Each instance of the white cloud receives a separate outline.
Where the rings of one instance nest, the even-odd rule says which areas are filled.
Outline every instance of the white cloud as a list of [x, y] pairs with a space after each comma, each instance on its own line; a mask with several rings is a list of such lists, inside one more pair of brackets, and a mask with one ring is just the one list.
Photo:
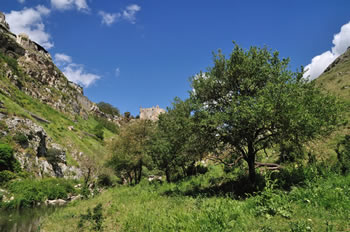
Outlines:
[[23, 4], [25, 1], [26, 0], [18, 0], [18, 2]]
[[99, 11], [99, 15], [103, 16], [102, 17], [102, 24], [105, 24], [109, 26], [115, 22], [119, 17], [120, 19], [121, 14], [119, 13], [107, 13], [103, 11]]
[[74, 8], [75, 7], [80, 11], [88, 11], [89, 9], [88, 5], [87, 4], [86, 0], [51, 0], [51, 4], [53, 8], [60, 10], [69, 10]]
[[53, 47], [53, 42], [51, 42], [51, 37], [49, 33], [45, 31], [45, 26], [43, 22], [43, 17], [50, 15], [50, 10], [43, 6], [39, 5], [34, 8], [25, 8], [20, 11], [11, 11], [10, 13], [6, 13], [6, 19], [10, 26], [11, 31], [17, 34], [23, 33], [27, 34], [30, 38], [32, 40], [43, 46], [44, 48], [49, 49]]
[[118, 77], [120, 76], [120, 68], [118, 68], [120, 67], [116, 68], [115, 72], [115, 76]]
[[61, 65], [69, 63], [72, 63], [72, 58], [69, 56], [65, 54], [61, 53], [56, 53], [54, 57], [57, 64]]
[[308, 78], [312, 80], [316, 78], [323, 73], [323, 72], [335, 59], [346, 51], [346, 50], [350, 45], [350, 22], [341, 27], [341, 29], [339, 33], [334, 35], [333, 40], [333, 45], [334, 45], [331, 49], [331, 51], [327, 51], [313, 58], [310, 64], [305, 67], [306, 73], [305, 71], [304, 78]]
[[115, 22], [120, 19], [125, 20], [133, 24], [137, 23], [136, 22], [136, 13], [141, 10], [141, 7], [135, 4], [134, 4], [126, 7], [122, 12], [118, 13], [108, 13], [104, 11], [99, 11], [99, 15], [102, 16], [102, 24], [105, 24], [109, 26], [113, 24]]
[[63, 72], [69, 80], [73, 82], [78, 84], [82, 84], [83, 86], [87, 87], [94, 83], [94, 82], [102, 77], [99, 76], [94, 74], [88, 73], [85, 71], [83, 66], [82, 65], [74, 64], [69, 64], [68, 66], [64, 67]]
[[88, 87], [96, 81], [101, 78], [101, 76], [94, 74], [90, 73], [85, 70], [83, 65], [74, 63], [73, 62], [71, 57], [65, 54], [61, 53], [56, 53], [54, 57], [55, 59], [56, 64], [60, 66], [61, 67], [64, 74], [68, 79], [69, 80], [77, 84], [83, 85], [84, 87]]
[[122, 15], [123, 19], [127, 20], [128, 21], [133, 24], [135, 24], [136, 18], [136, 13], [141, 10], [141, 7], [135, 4], [127, 6], [126, 10], [124, 10]]

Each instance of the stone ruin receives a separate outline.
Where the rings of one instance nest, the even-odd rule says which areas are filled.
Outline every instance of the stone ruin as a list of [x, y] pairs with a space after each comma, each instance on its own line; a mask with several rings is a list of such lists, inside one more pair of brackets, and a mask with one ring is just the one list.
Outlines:
[[157, 105], [156, 107], [146, 108], [144, 108], [140, 107], [140, 119], [146, 120], [157, 121], [161, 113], [165, 113], [166, 112], [165, 110], [161, 108]]
[[0, 26], [4, 27], [6, 30], [9, 30], [9, 26], [7, 22], [6, 23], [6, 18], [4, 14], [0, 11]]

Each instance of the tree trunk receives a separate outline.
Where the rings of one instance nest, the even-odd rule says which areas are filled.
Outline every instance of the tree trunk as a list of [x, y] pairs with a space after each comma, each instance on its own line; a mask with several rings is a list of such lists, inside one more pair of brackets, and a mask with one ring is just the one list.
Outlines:
[[139, 164], [138, 171], [138, 183], [140, 183], [142, 175], [142, 168], [143, 164], [142, 159]]
[[166, 179], [169, 184], [171, 182], [170, 171], [168, 167], [165, 169]]
[[248, 161], [247, 159], [249, 170], [249, 179], [254, 186], [255, 184], [256, 179], [255, 164], [255, 155], [252, 156], [254, 157], [248, 157]]
[[248, 145], [248, 155], [247, 159], [249, 171], [249, 177], [250, 181], [254, 186], [256, 181], [255, 163], [255, 154], [256, 154], [254, 150], [253, 145], [254, 144], [250, 143]]

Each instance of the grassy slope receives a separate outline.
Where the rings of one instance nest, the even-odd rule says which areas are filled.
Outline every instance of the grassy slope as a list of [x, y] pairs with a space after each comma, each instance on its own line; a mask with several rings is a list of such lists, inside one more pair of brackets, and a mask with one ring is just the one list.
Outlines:
[[[338, 58], [339, 60], [330, 70], [324, 73], [318, 78], [314, 81], [317, 86], [323, 89], [328, 93], [337, 96], [340, 100], [344, 102], [344, 115], [348, 122], [349, 121], [350, 119], [350, 48], [343, 55]], [[350, 127], [349, 123], [342, 126], [335, 131], [328, 137], [321, 138], [317, 140], [310, 143], [309, 146], [311, 150], [319, 159], [326, 160], [332, 162], [336, 162], [336, 154], [334, 150], [337, 144], [345, 135], [350, 134]]]
[[[25, 94], [12, 84], [5, 76], [6, 69], [3, 67], [14, 69], [19, 75], [19, 76], [27, 81], [36, 81], [31, 78], [23, 75], [16, 65], [15, 60], [0, 55], [0, 89], [4, 89], [12, 95], [10, 96], [0, 91], [0, 100], [4, 103], [5, 109], [1, 109], [1, 111], [10, 115], [15, 115], [33, 120], [36, 123], [42, 126], [50, 137], [53, 138], [53, 142], [63, 145], [67, 150], [67, 160], [69, 165], [77, 165], [77, 163], [71, 156], [72, 153], [81, 152], [89, 156], [97, 156], [101, 162], [107, 154], [107, 151], [104, 145], [104, 143], [87, 134], [93, 134], [93, 129], [99, 123], [91, 116], [86, 120], [77, 115], [73, 120], [73, 116], [64, 114], [55, 110], [49, 106]], [[50, 124], [37, 121], [29, 114], [32, 113], [51, 122]], [[104, 132], [105, 140], [113, 136], [111, 132], [105, 129]], [[67, 128], [70, 126], [74, 126], [75, 130], [72, 131]], [[12, 65], [4, 66], [4, 63], [9, 63], [9, 59]]]

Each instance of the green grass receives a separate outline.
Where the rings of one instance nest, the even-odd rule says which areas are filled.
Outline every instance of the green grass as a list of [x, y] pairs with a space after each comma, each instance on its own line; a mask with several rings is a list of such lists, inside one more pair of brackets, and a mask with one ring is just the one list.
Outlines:
[[[318, 175], [313, 177], [311, 181], [305, 180], [302, 185], [292, 187], [290, 191], [286, 191], [278, 187], [275, 182], [270, 180], [261, 193], [252, 195], [244, 199], [237, 199], [230, 193], [207, 196], [203, 194], [187, 197], [186, 192], [191, 189], [206, 188], [214, 184], [213, 178], [222, 174], [218, 167], [210, 168], [209, 173], [191, 178], [175, 184], [150, 184], [145, 180], [135, 187], [119, 186], [109, 189], [92, 199], [75, 202], [60, 210], [45, 219], [41, 227], [42, 231], [76, 231], [81, 215], [101, 203], [103, 219], [102, 225], [103, 231], [214, 231], [347, 231], [350, 227], [350, 176], [341, 176], [335, 173], [328, 173], [323, 177]], [[177, 188], [176, 194], [167, 194], [169, 190], [173, 190]], [[202, 183], [202, 187], [198, 187], [198, 183]], [[88, 227], [82, 231], [89, 231]]]

